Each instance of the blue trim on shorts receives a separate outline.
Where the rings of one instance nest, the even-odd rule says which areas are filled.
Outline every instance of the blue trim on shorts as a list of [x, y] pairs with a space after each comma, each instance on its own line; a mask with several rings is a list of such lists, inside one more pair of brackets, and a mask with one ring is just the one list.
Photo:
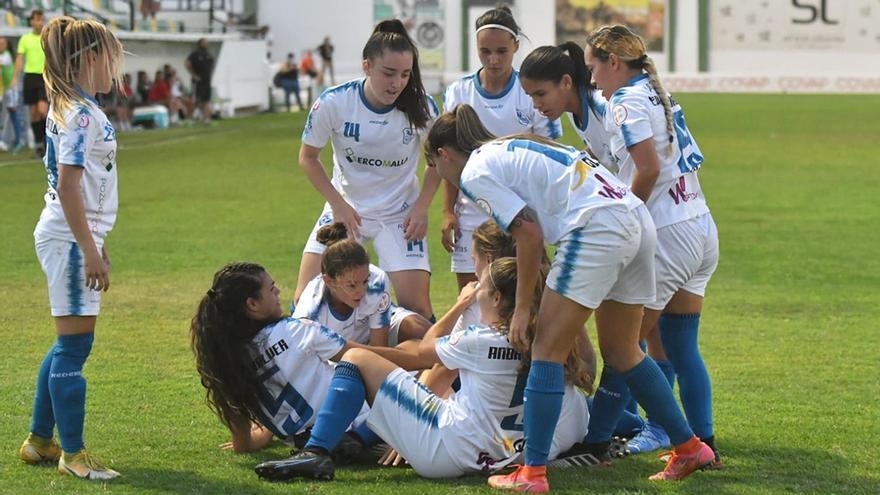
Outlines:
[[572, 276], [575, 270], [575, 265], [580, 249], [580, 243], [583, 233], [581, 229], [573, 231], [570, 238], [563, 242], [574, 244], [570, 249], [566, 248], [563, 258], [560, 262], [561, 268], [561, 273], [557, 279], [557, 284], [556, 291], [561, 295], [565, 296], [567, 295]]
[[[392, 382], [386, 378], [380, 386], [379, 393], [394, 401], [398, 408], [412, 415], [420, 422], [425, 422], [432, 428], [438, 428], [438, 414], [442, 399], [432, 394], [429, 400], [424, 403], [420, 403], [411, 395], [397, 384]], [[421, 389], [429, 393], [433, 393], [419, 382], [416, 382]]]
[[71, 241], [68, 260], [68, 297], [70, 304], [70, 314], [74, 316], [78, 316], [82, 315], [83, 309], [83, 290], [84, 286], [82, 253], [77, 244]]

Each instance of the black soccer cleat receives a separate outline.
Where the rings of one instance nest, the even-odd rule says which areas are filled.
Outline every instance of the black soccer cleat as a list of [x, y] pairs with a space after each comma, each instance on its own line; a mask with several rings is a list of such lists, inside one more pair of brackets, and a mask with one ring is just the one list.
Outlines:
[[613, 437], [610, 442], [606, 443], [589, 444], [585, 443], [577, 443], [569, 450], [562, 454], [556, 459], [548, 463], [548, 467], [562, 468], [595, 466], [602, 467], [607, 467], [611, 465], [612, 459], [625, 457], [629, 454], [625, 448], [627, 440], [619, 437]]
[[334, 479], [335, 473], [334, 463], [330, 456], [309, 450], [303, 450], [288, 458], [274, 461], [267, 461], [256, 466], [255, 471], [258, 476], [265, 479], [275, 481], [283, 481], [297, 478], [301, 478], [330, 481]]

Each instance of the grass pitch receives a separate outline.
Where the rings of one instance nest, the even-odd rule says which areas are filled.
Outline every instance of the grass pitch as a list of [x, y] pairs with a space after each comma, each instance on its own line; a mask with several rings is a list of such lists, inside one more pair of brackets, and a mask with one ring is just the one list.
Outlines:
[[[555, 493], [880, 493], [880, 327], [880, 263], [876, 257], [880, 238], [880, 173], [877, 169], [880, 101], [876, 96], [679, 95], [691, 129], [707, 158], [700, 177], [721, 234], [721, 263], [709, 288], [701, 331], [703, 352], [714, 384], [716, 435], [726, 463], [725, 471], [697, 474], [682, 483], [658, 485], [646, 478], [663, 466], [650, 455], [623, 460], [604, 470], [580, 468], [551, 473]], [[341, 468], [334, 483], [271, 484], [257, 479], [251, 469], [257, 462], [287, 454], [280, 443], [259, 454], [240, 456], [216, 447], [229, 436], [205, 405], [188, 344], [188, 322], [214, 271], [227, 261], [245, 259], [265, 264], [289, 299], [294, 289], [300, 252], [323, 203], [296, 165], [304, 113], [229, 120], [209, 128], [197, 127], [119, 135], [120, 214], [106, 245], [113, 262], [111, 290], [105, 294], [95, 345], [86, 368], [89, 386], [85, 442], [100, 458], [124, 474], [120, 480], [102, 485], [61, 477], [53, 469], [27, 466], [17, 460], [17, 449], [28, 431], [37, 366], [54, 338], [43, 275], [34, 255], [32, 232], [41, 208], [46, 175], [38, 161], [0, 154], [0, 195], [3, 221], [0, 225], [0, 326], [4, 340], [0, 358], [0, 493], [365, 493], [489, 493], [479, 476], [444, 482], [421, 480], [409, 469]], [[455, 284], [439, 241], [439, 201], [435, 200], [431, 221], [432, 295], [438, 314], [454, 302]], [[566, 129], [566, 142], [576, 143], [573, 131]]]

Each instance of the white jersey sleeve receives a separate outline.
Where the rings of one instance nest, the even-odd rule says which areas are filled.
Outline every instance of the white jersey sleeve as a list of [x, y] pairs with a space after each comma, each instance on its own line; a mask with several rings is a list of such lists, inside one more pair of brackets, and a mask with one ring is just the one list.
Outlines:
[[477, 366], [480, 360], [481, 354], [480, 335], [474, 331], [478, 328], [474, 324], [464, 329], [454, 332], [437, 340], [435, 344], [435, 349], [442, 364], [448, 369], [471, 370], [478, 371]]
[[305, 353], [312, 354], [322, 360], [330, 360], [339, 353], [346, 344], [346, 340], [336, 332], [316, 322], [302, 320], [298, 330], [301, 334], [298, 344], [299, 348]]
[[338, 117], [337, 112], [336, 98], [339, 97], [339, 93], [327, 90], [315, 101], [310, 110], [302, 134], [302, 143], [317, 148], [323, 148], [330, 139], [333, 133], [341, 124], [342, 120]]
[[652, 128], [649, 109], [642, 98], [634, 97], [627, 97], [625, 93], [612, 98], [612, 117], [614, 124], [618, 126], [622, 135], [626, 148], [630, 148], [641, 142], [653, 137], [654, 133]]
[[472, 325], [476, 325], [480, 324], [481, 311], [478, 304], [475, 302], [466, 308], [462, 315], [457, 320], [451, 333], [462, 331]]
[[381, 329], [389, 326], [391, 319], [391, 297], [387, 275], [382, 270], [370, 264], [371, 275], [367, 290], [367, 298], [369, 299], [371, 307], [369, 313], [369, 328], [372, 330]]
[[485, 166], [468, 174], [466, 184], [461, 183], [461, 191], [484, 212], [495, 220], [503, 230], [508, 231], [510, 226], [514, 219], [527, 205], [523, 199], [505, 183], [504, 177], [497, 161], [485, 161]]

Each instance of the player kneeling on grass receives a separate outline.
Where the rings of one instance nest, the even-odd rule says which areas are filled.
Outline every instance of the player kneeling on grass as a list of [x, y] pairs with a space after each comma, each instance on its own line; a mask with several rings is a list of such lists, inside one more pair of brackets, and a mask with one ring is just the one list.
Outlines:
[[[201, 301], [191, 324], [191, 343], [202, 385], [207, 388], [207, 402], [232, 433], [231, 448], [240, 453], [258, 450], [266, 446], [273, 436], [292, 443], [294, 436], [302, 433], [316, 422], [315, 412], [320, 410], [326, 398], [334, 369], [332, 361], [339, 361], [348, 350], [364, 347], [315, 322], [283, 317], [280, 301], [280, 291], [262, 266], [252, 263], [231, 263], [216, 273], [211, 287]], [[409, 369], [420, 369], [426, 367], [411, 353], [389, 348], [370, 348], [375, 352]], [[367, 409], [363, 402], [344, 429], [361, 425]], [[377, 439], [364, 427], [353, 432], [361, 444], [370, 444]]]
[[[516, 301], [517, 264], [515, 258], [502, 258], [493, 262], [483, 273], [479, 285], [471, 282], [463, 290], [453, 308], [429, 330], [419, 347], [419, 354], [425, 359], [459, 371], [462, 387], [450, 400], [441, 399], [415, 378], [389, 361], [366, 350], [354, 349], [345, 353], [336, 368], [329, 392], [305, 449], [287, 459], [262, 463], [255, 468], [258, 475], [273, 480], [296, 478], [333, 479], [335, 470], [330, 453], [338, 444], [348, 426], [358, 415], [365, 398], [372, 405], [367, 421], [369, 428], [407, 459], [419, 475], [431, 478], [455, 477], [468, 473], [490, 471], [507, 465], [519, 456], [523, 438], [521, 418], [525, 377], [522, 367], [523, 358], [508, 342], [506, 334]], [[580, 370], [578, 358], [572, 353], [567, 370], [568, 385], [564, 388], [563, 413], [551, 451], [551, 457], [567, 449], [585, 435], [588, 415], [585, 398], [572, 384], [589, 387], [590, 383]], [[475, 299], [480, 308], [481, 323], [448, 335], [457, 319]], [[537, 302], [542, 291], [538, 285], [532, 296]]]
[[[38, 372], [31, 431], [20, 450], [20, 459], [29, 463], [57, 462], [58, 472], [80, 478], [105, 480], [118, 477], [119, 473], [102, 465], [85, 450], [83, 439], [86, 385], [82, 370], [92, 348], [101, 292], [109, 287], [110, 262], [104, 247], [105, 238], [114, 225], [118, 205], [115, 131], [95, 100], [95, 93], [109, 93], [114, 82], [121, 82], [122, 45], [106, 27], [94, 21], [61, 17], [52, 20], [42, 31], [41, 41], [46, 57], [44, 78], [50, 102], [45, 162], [49, 184], [42, 213], [34, 233], [38, 258], [48, 280], [51, 313], [55, 320], [57, 339], [43, 360]], [[57, 425], [61, 446], [53, 438], [53, 430]]]
[[320, 228], [317, 233], [317, 241], [326, 246], [321, 259], [321, 274], [309, 282], [291, 312], [294, 317], [313, 320], [329, 328], [349, 340], [363, 344], [394, 347], [399, 342], [422, 337], [430, 326], [430, 322], [420, 315], [391, 303], [390, 286], [386, 272], [371, 264], [365, 248], [356, 241], [349, 238], [345, 225], [338, 222]]

